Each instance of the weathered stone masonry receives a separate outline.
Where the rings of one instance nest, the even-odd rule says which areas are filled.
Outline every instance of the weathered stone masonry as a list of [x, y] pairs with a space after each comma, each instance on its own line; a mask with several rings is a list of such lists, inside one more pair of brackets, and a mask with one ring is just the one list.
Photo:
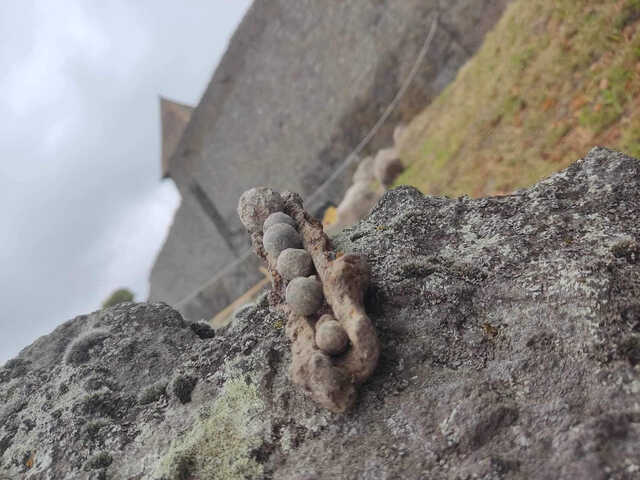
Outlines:
[[[250, 248], [234, 209], [241, 193], [252, 186], [267, 184], [276, 189], [299, 191], [304, 199], [315, 191], [363, 138], [392, 99], [414, 63], [436, 13], [440, 21], [430, 50], [409, 90], [390, 119], [368, 147], [373, 151], [390, 143], [394, 125], [410, 118], [423, 108], [454, 78], [458, 69], [478, 47], [486, 31], [496, 22], [508, 0], [410, 0], [390, 3], [377, 0], [354, 0], [347, 2], [320, 2], [308, 0], [256, 0], [239, 26], [199, 105], [195, 109], [173, 153], [168, 157], [166, 172], [179, 188], [182, 200], [166, 241], [150, 274], [150, 300], [162, 300], [179, 307], [186, 316], [210, 317], [261, 277], [244, 254]], [[335, 203], [343, 196], [352, 174], [348, 172], [329, 189]], [[221, 270], [242, 272], [240, 282], [220, 287]]]

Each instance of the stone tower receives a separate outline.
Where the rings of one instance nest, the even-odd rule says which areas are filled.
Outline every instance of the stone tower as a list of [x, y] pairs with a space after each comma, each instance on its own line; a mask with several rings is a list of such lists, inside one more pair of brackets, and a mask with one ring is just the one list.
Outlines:
[[161, 164], [162, 170], [162, 179], [170, 177], [170, 169], [169, 162], [191, 117], [193, 111], [192, 107], [160, 97], [161, 128], [162, 136]]
[[[365, 0], [322, 2], [314, 0], [255, 0], [229, 43], [228, 48], [196, 109], [163, 102], [163, 175], [174, 180], [183, 198], [170, 231], [151, 273], [150, 300], [162, 300], [176, 306], [190, 319], [209, 318], [260, 278], [253, 260], [247, 260], [248, 241], [235, 209], [241, 192], [256, 185], [268, 185], [277, 190], [295, 190], [307, 198], [331, 175], [376, 122], [394, 96], [416, 61], [434, 18], [438, 17], [438, 27], [430, 48], [411, 86], [391, 117], [369, 145], [372, 151], [390, 144], [393, 127], [418, 113], [454, 78], [458, 69], [479, 46], [485, 33], [498, 19], [509, 0], [404, 0], [400, 3]], [[348, 172], [332, 183], [325, 200], [338, 203], [352, 176]], [[177, 143], [176, 134], [183, 126], [188, 122]]]

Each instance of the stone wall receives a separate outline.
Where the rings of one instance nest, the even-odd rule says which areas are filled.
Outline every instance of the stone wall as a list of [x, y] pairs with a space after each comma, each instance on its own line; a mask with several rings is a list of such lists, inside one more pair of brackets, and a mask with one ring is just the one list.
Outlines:
[[[232, 39], [169, 164], [170, 174], [183, 195], [195, 201], [183, 203], [151, 275], [150, 299], [172, 302], [192, 296], [224, 266], [234, 262], [246, 248], [246, 235], [234, 211], [241, 192], [256, 185], [268, 185], [277, 190], [295, 190], [307, 198], [325, 181], [373, 126], [397, 92], [414, 63], [437, 13], [440, 20], [432, 45], [409, 91], [369, 147], [373, 151], [390, 143], [394, 124], [407, 120], [427, 105], [454, 77], [459, 68], [480, 44], [484, 34], [497, 20], [508, 0], [408, 0], [390, 3], [377, 0], [356, 0], [348, 2], [320, 2], [308, 0], [256, 0]], [[350, 183], [350, 174], [337, 178], [332, 187], [336, 204]], [[216, 230], [217, 234], [200, 235], [202, 231]], [[189, 210], [192, 206], [203, 211], [197, 214]], [[198, 222], [210, 222], [209, 227], [201, 227]], [[185, 230], [183, 224], [199, 226]]]

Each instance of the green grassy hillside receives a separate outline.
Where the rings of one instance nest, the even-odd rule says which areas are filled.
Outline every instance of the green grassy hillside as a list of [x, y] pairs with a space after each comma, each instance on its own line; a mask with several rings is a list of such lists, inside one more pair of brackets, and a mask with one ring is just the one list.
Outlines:
[[411, 122], [400, 144], [401, 154], [408, 168], [396, 183], [414, 185], [426, 193], [479, 196], [504, 193], [528, 185], [566, 166], [585, 154], [593, 146], [603, 144], [640, 158], [640, 0], [516, 0], [508, 9], [475, 57], [460, 71], [456, 80], [423, 112]]

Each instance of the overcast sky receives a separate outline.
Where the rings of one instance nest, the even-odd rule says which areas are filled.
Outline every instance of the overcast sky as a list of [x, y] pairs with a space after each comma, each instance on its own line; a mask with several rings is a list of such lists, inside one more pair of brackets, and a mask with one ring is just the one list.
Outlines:
[[95, 310], [112, 291], [121, 285], [132, 289], [139, 300], [147, 299], [149, 271], [180, 201], [171, 181], [160, 182], [160, 127], [158, 95], [196, 106], [230, 37], [251, 0], [191, 0], [187, 3], [164, 0], [71, 0], [49, 1], [5, 0], [0, 3], [0, 223], [0, 365], [25, 346], [73, 316]]

